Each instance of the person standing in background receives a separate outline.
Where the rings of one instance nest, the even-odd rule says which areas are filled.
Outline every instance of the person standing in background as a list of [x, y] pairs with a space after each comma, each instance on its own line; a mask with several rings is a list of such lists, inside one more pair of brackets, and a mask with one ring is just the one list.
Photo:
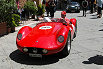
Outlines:
[[42, 2], [42, 4], [44, 4], [45, 6], [46, 1], [44, 0]]
[[94, 9], [94, 1], [96, 0], [91, 0], [91, 14], [94, 12], [93, 7]]
[[96, 9], [97, 0], [95, 0], [94, 3], [94, 12], [96, 12], [96, 11], [97, 7]]
[[102, 16], [102, 0], [97, 0], [98, 10], [98, 14], [97, 18], [101, 18]]
[[[103, 0], [102, 1], [102, 11], [103, 9]], [[103, 11], [102, 12], [103, 14]]]
[[45, 7], [47, 15], [48, 16], [49, 16], [50, 10], [48, 2], [50, 1], [47, 1], [46, 3], [46, 7]]
[[88, 2], [89, 1], [86, 0], [82, 1], [83, 12], [83, 16], [87, 17], [86, 16], [86, 11], [88, 6]]
[[54, 9], [56, 5], [55, 4], [54, 0], [49, 0], [48, 5], [49, 5], [50, 13], [50, 17], [53, 18], [54, 16], [55, 9]]

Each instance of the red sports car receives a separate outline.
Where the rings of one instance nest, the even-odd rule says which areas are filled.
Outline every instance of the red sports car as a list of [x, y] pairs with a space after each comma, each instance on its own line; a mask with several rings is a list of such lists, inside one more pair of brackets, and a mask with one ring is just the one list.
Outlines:
[[69, 55], [71, 47], [71, 41], [74, 40], [72, 39], [76, 37], [77, 29], [77, 23], [75, 18], [70, 19], [70, 23], [66, 23], [66, 21], [65, 20], [61, 20], [63, 22], [58, 21], [59, 18], [53, 18], [55, 19], [51, 19], [48, 23], [47, 21], [45, 22], [38, 23], [34, 28], [28, 27], [30, 26], [25, 26], [20, 29], [17, 35], [16, 42], [18, 49], [22, 52], [29, 55], [29, 56], [36, 57], [42, 57], [42, 55], [48, 55], [57, 53], [61, 52], [63, 56], [64, 54], [65, 56]]

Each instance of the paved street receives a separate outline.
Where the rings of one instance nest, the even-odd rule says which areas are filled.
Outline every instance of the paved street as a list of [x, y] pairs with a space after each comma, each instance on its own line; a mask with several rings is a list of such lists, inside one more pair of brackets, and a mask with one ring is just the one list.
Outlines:
[[[89, 10], [87, 13], [87, 17], [82, 17], [82, 11], [79, 13], [67, 13], [67, 18], [76, 18], [77, 20], [78, 26], [77, 37], [73, 40], [72, 44], [72, 48], [70, 53], [71, 54], [66, 57], [61, 57], [60, 55], [56, 55], [44, 56], [46, 57], [42, 59], [40, 58], [32, 58], [25, 55], [24, 55], [17, 50], [16, 43], [16, 36], [18, 31], [9, 34], [2, 37], [0, 37], [0, 69], [103, 69], [103, 17], [99, 19], [97, 19], [96, 13], [92, 14], [89, 14]], [[60, 11], [57, 11], [55, 14], [55, 18], [60, 17]], [[28, 24], [32, 27], [34, 27], [36, 25], [34, 24]]]

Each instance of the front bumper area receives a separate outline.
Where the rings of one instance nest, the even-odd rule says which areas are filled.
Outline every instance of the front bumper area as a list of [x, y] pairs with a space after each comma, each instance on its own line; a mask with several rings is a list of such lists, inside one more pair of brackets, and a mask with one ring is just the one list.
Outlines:
[[80, 7], [70, 7], [66, 8], [66, 11], [72, 11], [70, 12], [74, 11], [72, 12], [80, 10]]
[[[23, 47], [17, 46], [20, 51], [26, 54], [32, 53], [33, 54], [47, 54], [48, 52], [47, 53], [43, 53], [43, 49], [41, 48], [29, 47]], [[23, 49], [27, 49], [27, 51], [26, 51]]]
[[[54, 54], [59, 52], [63, 49], [63, 45], [62, 48], [55, 49], [49, 50], [46, 49], [47, 51], [47, 53], [44, 53], [43, 50], [45, 49], [42, 48], [29, 47], [25, 47], [17, 46], [19, 50], [25, 54], [36, 54], [47, 55]], [[25, 52], [23, 49], [26, 48], [29, 50]]]

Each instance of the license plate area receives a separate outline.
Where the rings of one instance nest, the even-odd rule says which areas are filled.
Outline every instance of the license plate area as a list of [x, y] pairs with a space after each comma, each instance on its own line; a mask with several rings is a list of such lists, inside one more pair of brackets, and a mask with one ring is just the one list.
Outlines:
[[75, 12], [75, 10], [70, 11], [73, 12]]
[[29, 56], [32, 57], [42, 57], [42, 55], [40, 54], [35, 54], [29, 53]]

